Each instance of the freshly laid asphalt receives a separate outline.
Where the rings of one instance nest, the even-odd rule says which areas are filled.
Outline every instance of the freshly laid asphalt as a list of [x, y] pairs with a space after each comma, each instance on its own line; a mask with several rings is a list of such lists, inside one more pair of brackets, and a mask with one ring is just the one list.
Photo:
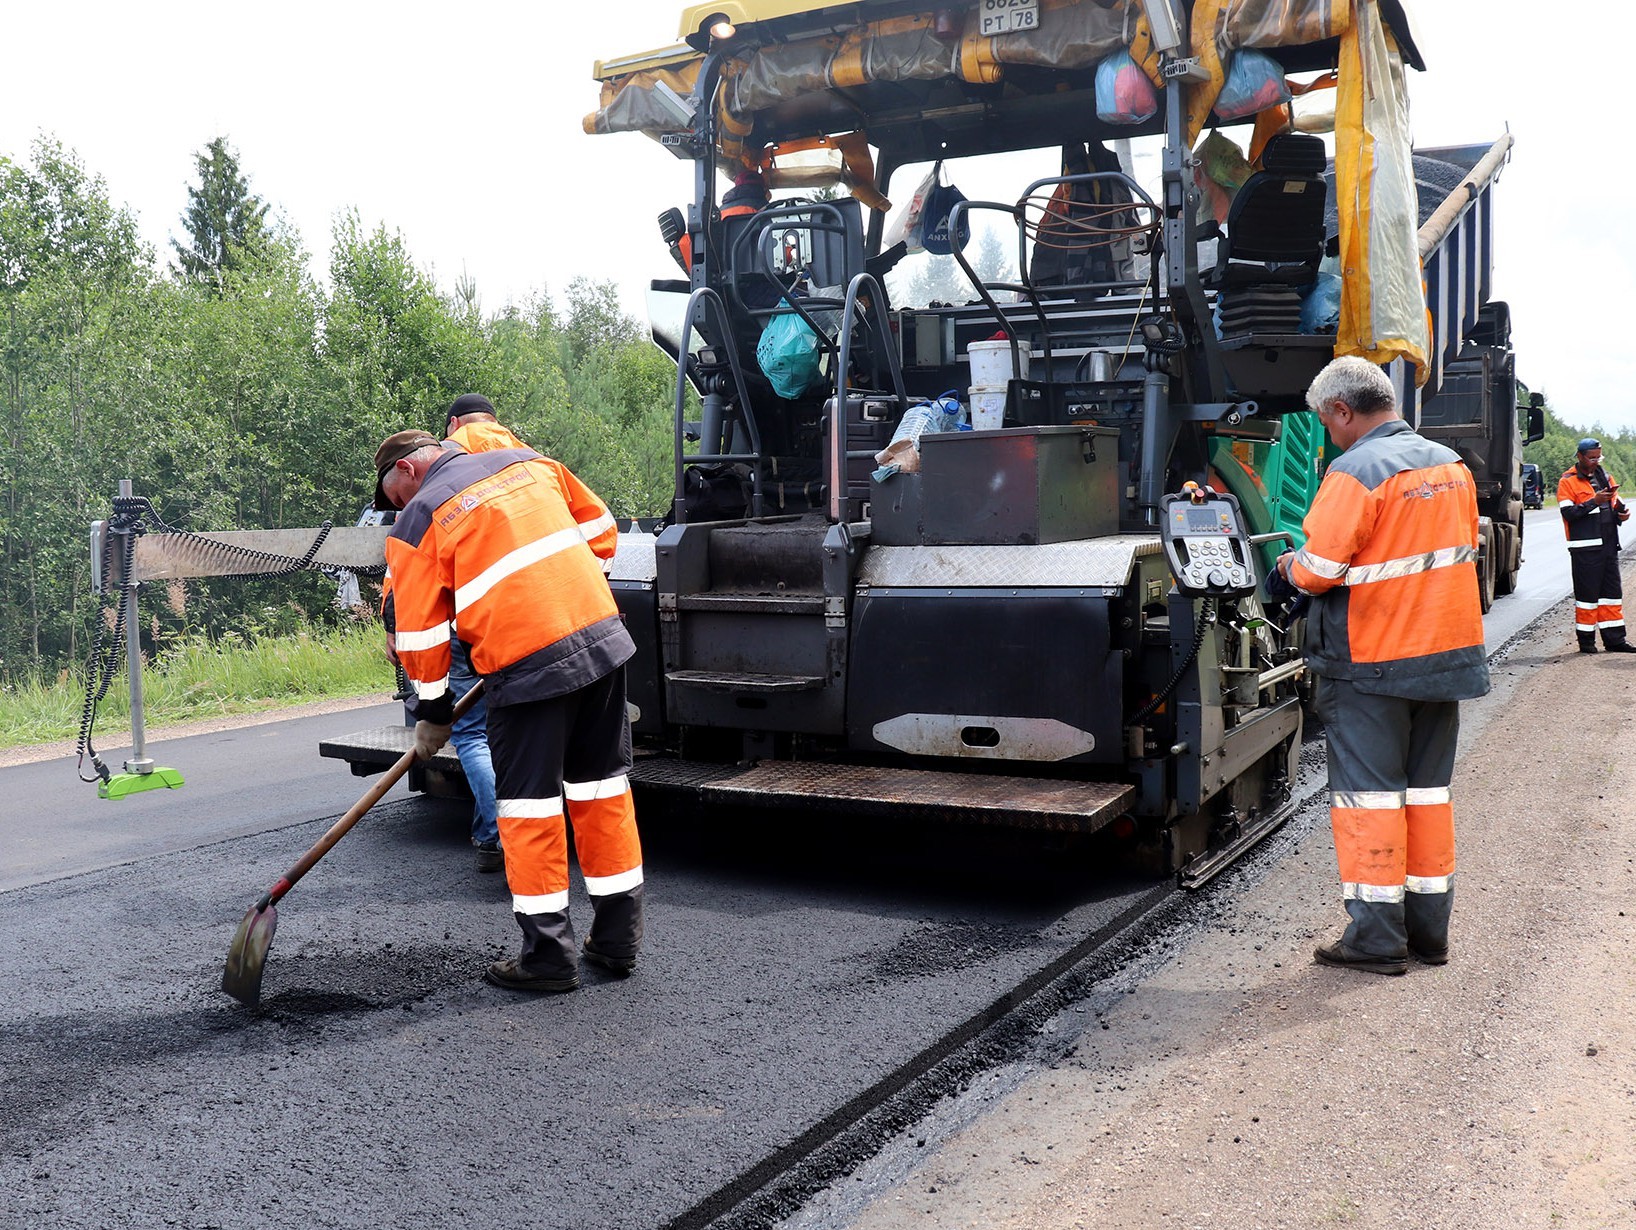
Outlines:
[[[150, 743], [150, 754], [188, 774], [188, 787], [107, 804], [72, 779], [72, 759], [0, 768], [0, 1227], [486, 1226], [701, 1226], [788, 1157], [805, 1151], [897, 1074], [924, 1066], [953, 1031], [990, 1017], [1018, 987], [1037, 982], [1155, 895], [1153, 883], [1113, 877], [1077, 852], [962, 829], [906, 830], [777, 814], [645, 813], [649, 929], [639, 972], [622, 982], [587, 968], [584, 987], [566, 996], [531, 998], [486, 987], [479, 972], [517, 944], [502, 878], [476, 874], [458, 806], [393, 793], [284, 900], [257, 1013], [219, 991], [222, 962], [237, 919], [367, 784], [315, 755], [317, 741], [392, 718], [387, 707]], [[1554, 583], [1501, 602], [1490, 617], [1491, 642], [1561, 591]]]
[[[517, 938], [501, 877], [476, 874], [458, 807], [416, 798], [375, 810], [283, 902], [258, 1013], [242, 1008], [218, 989], [225, 950], [241, 915], [343, 807], [304, 824], [132, 857], [132, 861], [0, 892], [0, 1224], [17, 1227], [482, 1225], [658, 1226], [703, 1216], [698, 1203], [783, 1148], [1153, 891], [1151, 883], [1100, 880], [1075, 860], [978, 833], [909, 834], [776, 816], [651, 816], [645, 825], [649, 928], [639, 972], [620, 982], [589, 968], [579, 992], [537, 999], [490, 988], [478, 979], [485, 963], [512, 952]], [[239, 764], [236, 807], [246, 814], [309, 789], [287, 780], [257, 782], [254, 760]], [[101, 804], [117, 825], [163, 822], [163, 803], [152, 797]], [[362, 784], [313, 755], [314, 773], [338, 776], [350, 795]], [[172, 760], [203, 762], [185, 738], [165, 749]], [[44, 801], [5, 823], [50, 823]], [[0, 770], [0, 793], [30, 768]], [[358, 723], [345, 713], [328, 719], [343, 733]]]

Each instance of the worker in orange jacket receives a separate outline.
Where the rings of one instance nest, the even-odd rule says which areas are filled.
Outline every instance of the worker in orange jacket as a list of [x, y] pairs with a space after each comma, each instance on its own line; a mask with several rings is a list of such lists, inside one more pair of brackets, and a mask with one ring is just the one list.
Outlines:
[[[621, 976], [633, 970], [642, 933], [643, 865], [628, 777], [632, 762], [623, 665], [635, 652], [599, 562], [612, 557], [617, 541], [616, 523], [601, 500], [563, 465], [525, 448], [471, 453], [420, 431], [389, 436], [376, 452], [377, 503], [401, 509], [386, 543], [387, 564], [393, 579], [397, 653], [412, 684], [416, 754], [429, 759], [451, 737], [451, 627], [469, 647], [472, 666], [483, 680], [507, 878], [523, 940], [520, 957], [494, 963], [484, 975], [493, 984], [525, 991], [564, 992], [579, 986], [579, 957]], [[595, 915], [581, 953], [577, 951], [569, 912], [565, 813], [573, 823], [575, 846]]]
[[1597, 631], [1601, 632], [1604, 648], [1610, 652], [1636, 652], [1628, 640], [1622, 609], [1622, 585], [1619, 564], [1620, 545], [1618, 527], [1630, 518], [1630, 511], [1617, 495], [1618, 486], [1601, 466], [1602, 453], [1597, 439], [1587, 438], [1579, 441], [1575, 465], [1562, 474], [1557, 493], [1569, 550], [1575, 602], [1575, 622], [1579, 652], [1597, 653]]
[[1455, 860], [1451, 783], [1458, 731], [1458, 702], [1485, 694], [1489, 686], [1477, 576], [1478, 518], [1473, 477], [1454, 451], [1417, 435], [1399, 415], [1393, 385], [1380, 368], [1359, 357], [1343, 357], [1324, 367], [1308, 390], [1307, 401], [1343, 453], [1329, 468], [1304, 523], [1305, 546], [1279, 558], [1278, 567], [1296, 587], [1314, 597], [1306, 634], [1306, 663], [1317, 679], [1316, 710], [1326, 727], [1333, 831], [1349, 924], [1341, 940], [1316, 949], [1319, 963], [1385, 974], [1405, 973], [1409, 955], [1429, 965], [1446, 963]]

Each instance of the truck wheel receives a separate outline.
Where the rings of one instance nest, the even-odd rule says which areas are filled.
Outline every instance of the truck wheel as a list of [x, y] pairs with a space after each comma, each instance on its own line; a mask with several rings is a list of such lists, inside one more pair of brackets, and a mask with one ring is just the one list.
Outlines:
[[1482, 526], [1479, 543], [1478, 575], [1481, 611], [1484, 615], [1489, 612], [1495, 599], [1498, 557], [1497, 544], [1493, 526], [1489, 523]]
[[1516, 591], [1521, 559], [1521, 549], [1519, 527], [1509, 522], [1497, 525], [1500, 564], [1496, 572], [1495, 590], [1498, 596], [1510, 595]]

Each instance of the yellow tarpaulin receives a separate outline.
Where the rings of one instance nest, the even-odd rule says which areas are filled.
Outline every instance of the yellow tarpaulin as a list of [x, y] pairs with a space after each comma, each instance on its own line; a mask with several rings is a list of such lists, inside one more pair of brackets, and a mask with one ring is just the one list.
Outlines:
[[1417, 386], [1427, 380], [1430, 335], [1416, 235], [1418, 219], [1403, 63], [1395, 41], [1382, 22], [1376, 0], [1355, 0], [1354, 21], [1341, 38], [1336, 123], [1336, 190], [1342, 272], [1342, 297], [1335, 355], [1359, 355], [1382, 366], [1402, 356], [1415, 365]]

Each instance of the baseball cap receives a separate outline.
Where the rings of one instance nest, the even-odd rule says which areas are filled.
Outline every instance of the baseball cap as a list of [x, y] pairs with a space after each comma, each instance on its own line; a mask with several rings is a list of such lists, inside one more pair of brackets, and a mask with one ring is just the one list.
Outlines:
[[487, 398], [479, 394], [469, 393], [459, 397], [452, 402], [445, 415], [445, 427], [455, 419], [470, 414], [480, 413], [495, 414], [493, 406]]
[[374, 460], [377, 473], [377, 483], [373, 506], [378, 510], [392, 510], [396, 507], [387, 498], [383, 489], [384, 476], [398, 461], [427, 446], [438, 446], [440, 442], [436, 437], [423, 430], [411, 429], [394, 433], [385, 439], [375, 453]]
[[1600, 449], [1600, 444], [1598, 440], [1593, 438], [1585, 438], [1580, 440], [1577, 446], [1578, 453], [1584, 453], [1593, 449]]

